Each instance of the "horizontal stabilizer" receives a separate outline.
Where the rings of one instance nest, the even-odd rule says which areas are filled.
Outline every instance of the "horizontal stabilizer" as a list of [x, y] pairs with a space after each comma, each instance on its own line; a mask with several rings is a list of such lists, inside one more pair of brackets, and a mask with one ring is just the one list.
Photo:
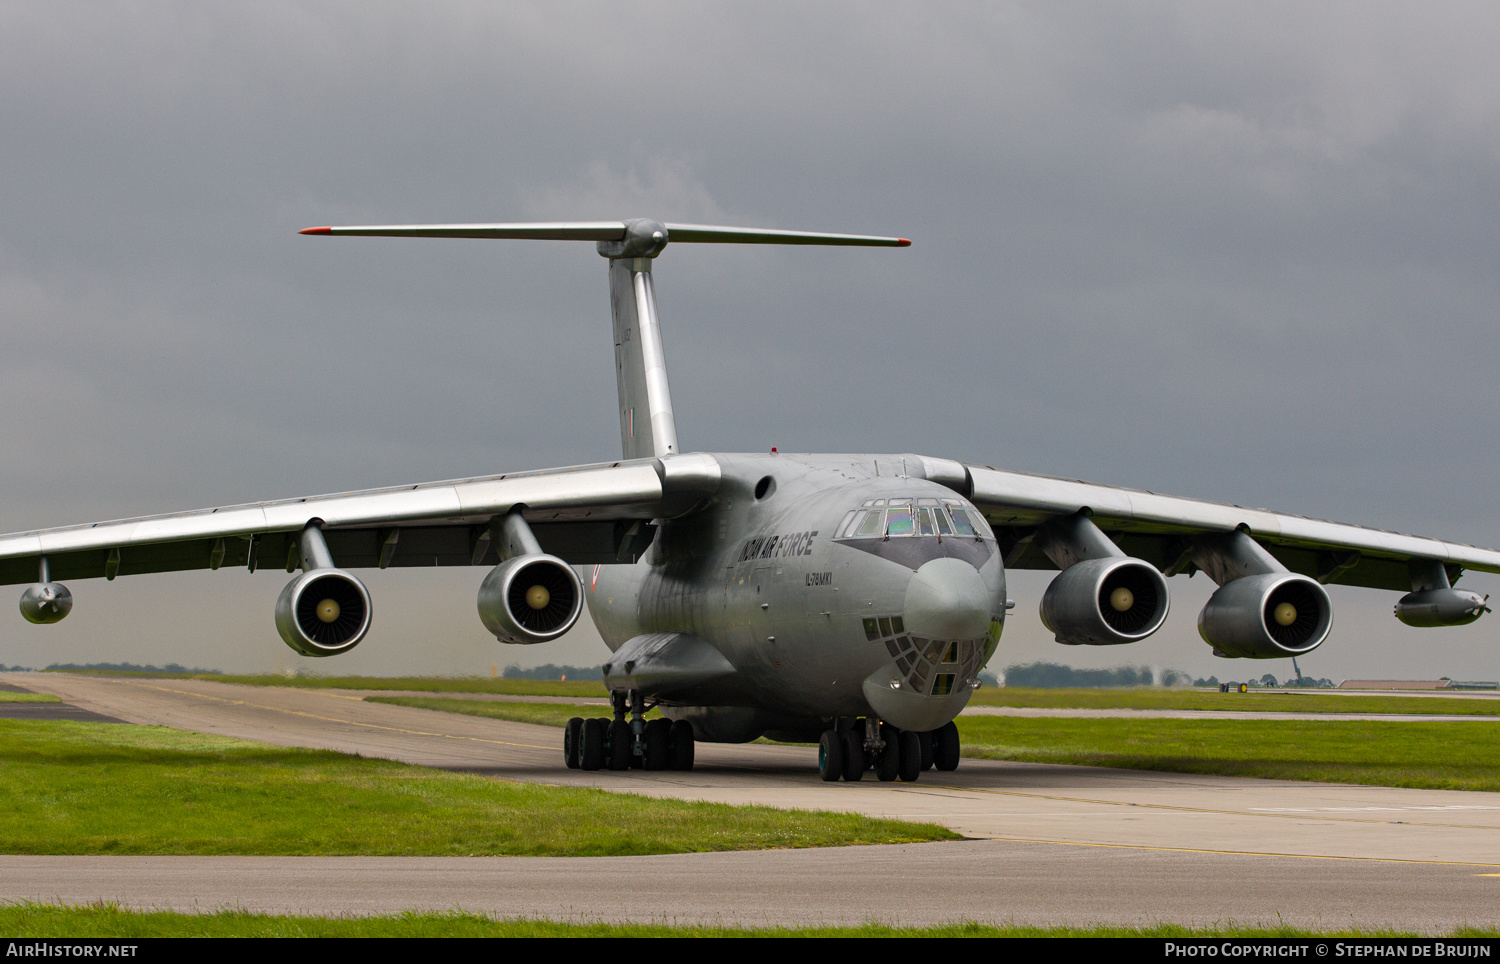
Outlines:
[[307, 228], [298, 233], [310, 235], [394, 237], [608, 241], [625, 241], [628, 234], [662, 232], [661, 242], [828, 245], [906, 247], [911, 241], [902, 238], [706, 225], [662, 223], [645, 220], [626, 221], [357, 226]]

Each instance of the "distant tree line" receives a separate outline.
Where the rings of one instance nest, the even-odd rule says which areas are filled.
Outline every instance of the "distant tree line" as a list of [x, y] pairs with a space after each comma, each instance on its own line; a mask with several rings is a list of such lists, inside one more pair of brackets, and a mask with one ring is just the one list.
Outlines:
[[3, 664], [0, 664], [0, 672], [31, 672], [34, 670], [30, 667], [18, 666], [7, 666]]
[[153, 665], [141, 665], [126, 663], [92, 663], [86, 664], [64, 663], [55, 663], [47, 666], [45, 670], [128, 672], [168, 675], [187, 675], [196, 674], [223, 675], [219, 669], [187, 668], [175, 663], [169, 663], [161, 667]]
[[588, 667], [552, 664], [548, 663], [529, 669], [523, 669], [515, 665], [506, 666], [501, 675], [505, 679], [558, 680], [565, 677], [570, 680], [602, 680], [602, 669], [598, 667]]
[[[1055, 663], [1036, 662], [1010, 666], [1003, 671], [1004, 685], [1020, 687], [1051, 688], [1073, 687], [1078, 688], [1126, 687], [1135, 686], [1181, 686], [1218, 687], [1221, 681], [1215, 676], [1194, 679], [1190, 674], [1170, 669], [1157, 671], [1145, 666], [1135, 667], [1125, 666], [1108, 669], [1079, 669]], [[1274, 675], [1267, 673], [1257, 679], [1244, 680], [1248, 686], [1258, 688], [1333, 688], [1336, 684], [1327, 678], [1293, 677], [1279, 683]], [[996, 685], [999, 679], [986, 673], [980, 677], [987, 685]]]
[[1166, 686], [1210, 685], [1202, 681], [1195, 681], [1187, 674], [1174, 670], [1155, 671], [1149, 667], [1135, 667], [1125, 666], [1108, 669], [1079, 669], [1055, 663], [1038, 662], [1011, 666], [1004, 671], [1005, 686], [1048, 688], [1073, 687], [1117, 687], [1161, 685]]

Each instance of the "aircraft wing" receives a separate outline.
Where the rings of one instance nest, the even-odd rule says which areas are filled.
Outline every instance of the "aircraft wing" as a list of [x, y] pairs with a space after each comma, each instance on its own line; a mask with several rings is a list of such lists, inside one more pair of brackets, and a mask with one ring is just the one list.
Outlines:
[[996, 530], [1009, 568], [1057, 569], [1031, 539], [1036, 527], [1050, 518], [1089, 510], [1094, 523], [1128, 555], [1146, 560], [1168, 575], [1195, 571], [1187, 547], [1194, 536], [1243, 528], [1289, 569], [1327, 584], [1350, 585], [1409, 592], [1412, 588], [1410, 560], [1441, 560], [1453, 580], [1463, 568], [1500, 574], [1500, 552], [1462, 544], [1252, 508], [1119, 487], [925, 458], [930, 477], [964, 489]]
[[297, 535], [310, 520], [321, 519], [326, 542], [336, 564], [342, 568], [497, 564], [498, 556], [491, 538], [491, 521], [520, 506], [543, 549], [573, 564], [632, 562], [651, 539], [650, 519], [674, 517], [692, 510], [718, 488], [719, 466], [710, 456], [685, 455], [490, 476], [207, 509], [0, 535], [0, 585], [37, 582], [41, 558], [46, 555], [52, 579], [73, 579], [232, 566], [293, 570]]

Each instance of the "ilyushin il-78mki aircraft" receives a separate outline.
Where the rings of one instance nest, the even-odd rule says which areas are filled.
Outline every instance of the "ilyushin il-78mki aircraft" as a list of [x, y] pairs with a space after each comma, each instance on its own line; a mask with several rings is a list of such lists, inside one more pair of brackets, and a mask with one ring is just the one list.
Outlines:
[[[304, 235], [593, 241], [608, 263], [623, 457], [619, 461], [184, 512], [0, 536], [0, 582], [27, 583], [19, 608], [32, 623], [54, 623], [69, 614], [74, 598], [59, 581], [228, 566], [299, 570], [276, 601], [275, 624], [283, 640], [302, 656], [334, 656], [356, 647], [371, 626], [372, 600], [354, 569], [439, 565], [482, 567], [477, 606], [482, 624], [504, 644], [541, 644], [565, 634], [587, 608], [612, 655], [603, 667], [614, 719], [571, 720], [563, 740], [568, 768], [691, 769], [695, 741], [742, 742], [760, 738], [818, 743], [822, 779], [916, 780], [925, 769], [953, 770], [961, 757], [955, 724], [999, 642], [1007, 611], [1006, 569], [1060, 569], [1040, 601], [1041, 618], [1060, 644], [1098, 646], [1137, 642], [1161, 628], [1169, 610], [1168, 576], [1203, 571], [1219, 586], [1197, 618], [1202, 638], [1221, 657], [1259, 659], [1304, 655], [1327, 639], [1333, 618], [1325, 583], [1401, 591], [1394, 615], [1413, 626], [1462, 626], [1487, 612], [1487, 597], [1452, 586], [1464, 569], [1500, 573], [1500, 553], [1427, 538], [913, 454], [684, 453], [679, 449], [651, 268], [670, 243], [759, 243], [905, 247], [905, 239], [637, 221], [308, 228]], [[666, 718], [644, 720], [652, 705]]]

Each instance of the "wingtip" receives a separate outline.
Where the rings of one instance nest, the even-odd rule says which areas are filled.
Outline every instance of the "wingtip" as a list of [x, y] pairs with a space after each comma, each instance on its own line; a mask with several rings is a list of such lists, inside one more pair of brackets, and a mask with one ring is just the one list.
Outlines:
[[304, 235], [322, 235], [331, 234], [332, 227], [312, 227], [300, 230], [298, 233]]
[[896, 246], [903, 247], [910, 247], [912, 242], [908, 239], [902, 238], [898, 238]]

